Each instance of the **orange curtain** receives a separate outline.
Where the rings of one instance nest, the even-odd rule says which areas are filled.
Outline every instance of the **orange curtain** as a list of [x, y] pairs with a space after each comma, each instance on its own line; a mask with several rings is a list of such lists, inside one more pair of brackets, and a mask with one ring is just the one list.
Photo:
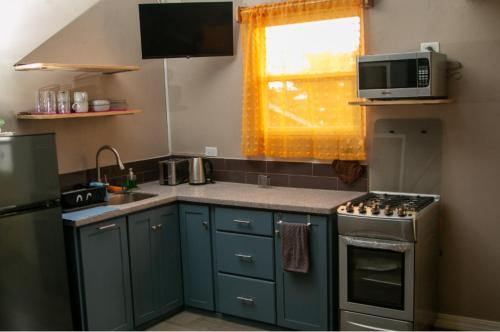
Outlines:
[[247, 156], [267, 156], [271, 157], [358, 160], [365, 160], [365, 111], [363, 107], [348, 105], [348, 101], [356, 98], [356, 56], [364, 53], [363, 18], [362, 0], [294, 0], [279, 3], [246, 8], [241, 11], [241, 34], [244, 53], [243, 76], [242, 153]]

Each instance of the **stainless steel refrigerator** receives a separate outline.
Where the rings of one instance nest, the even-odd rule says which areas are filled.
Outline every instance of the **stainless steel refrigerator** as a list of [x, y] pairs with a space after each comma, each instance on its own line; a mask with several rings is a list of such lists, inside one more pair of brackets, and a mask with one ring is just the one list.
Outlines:
[[73, 330], [66, 261], [63, 228], [59, 203], [59, 184], [57, 160], [54, 134], [42, 134], [38, 135], [0, 136], [0, 330]]

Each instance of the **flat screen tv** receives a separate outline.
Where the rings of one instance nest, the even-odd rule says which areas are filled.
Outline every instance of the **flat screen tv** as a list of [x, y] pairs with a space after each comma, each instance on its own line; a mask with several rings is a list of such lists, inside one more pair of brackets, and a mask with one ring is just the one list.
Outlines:
[[200, 2], [196, 3], [139, 4], [139, 10], [142, 56], [143, 59], [160, 58], [227, 56], [233, 55], [233, 11], [232, 2]]

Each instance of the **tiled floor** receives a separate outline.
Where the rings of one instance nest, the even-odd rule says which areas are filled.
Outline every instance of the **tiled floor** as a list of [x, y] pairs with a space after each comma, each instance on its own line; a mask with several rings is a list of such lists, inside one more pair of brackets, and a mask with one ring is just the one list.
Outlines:
[[150, 328], [149, 331], [186, 331], [190, 330], [201, 331], [258, 331], [262, 329], [256, 327], [233, 322], [216, 317], [207, 315], [203, 315], [189, 311], [184, 311], [169, 318]]

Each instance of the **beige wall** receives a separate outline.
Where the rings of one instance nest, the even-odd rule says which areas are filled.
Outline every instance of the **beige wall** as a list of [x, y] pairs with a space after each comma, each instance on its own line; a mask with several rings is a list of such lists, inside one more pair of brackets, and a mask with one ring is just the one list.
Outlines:
[[[440, 312], [500, 321], [500, 289], [497, 284], [500, 279], [500, 213], [496, 201], [500, 186], [498, 167], [500, 163], [500, 92], [498, 85], [500, 74], [497, 63], [500, 58], [500, 1], [470, 0], [376, 0], [376, 7], [366, 12], [366, 40], [368, 54], [417, 50], [421, 41], [441, 41], [441, 52], [463, 63], [463, 80], [450, 82], [451, 95], [457, 100], [452, 105], [432, 106], [379, 107], [367, 109], [368, 150], [374, 123], [378, 118], [412, 118], [421, 117], [442, 118], [444, 131], [442, 182], [442, 246], [440, 294]], [[241, 85], [241, 55], [238, 34], [238, 25], [234, 25], [237, 50], [237, 56], [224, 58], [176, 59], [168, 60], [168, 71], [173, 153], [201, 153], [206, 145], [218, 147], [220, 155], [227, 157], [240, 157]], [[255, 3], [260, 1], [235, 1], [235, 5]]]
[[[0, 81], [0, 90], [2, 94], [0, 101], [0, 117], [4, 117], [8, 122], [7, 129], [23, 133], [42, 132], [56, 132], [60, 172], [63, 173], [95, 167], [95, 153], [102, 144], [110, 144], [116, 147], [125, 161], [132, 161], [166, 155], [168, 151], [163, 60], [141, 60], [138, 12], [136, 0], [102, 0], [45, 42], [39, 47], [34, 49], [41, 41], [33, 45], [17, 58], [1, 64], [0, 75], [4, 77]], [[44, 85], [70, 83], [75, 90], [87, 90], [90, 98], [123, 98], [128, 100], [130, 107], [143, 109], [145, 113], [137, 115], [88, 119], [46, 121], [15, 121], [15, 112], [34, 109], [35, 91]], [[12, 65], [25, 55], [21, 62], [43, 61], [49, 62], [137, 65], [141, 67], [141, 71], [111, 75], [87, 75], [82, 78], [74, 79], [79, 74], [55, 72], [12, 72]], [[104, 154], [102, 164], [108, 164], [113, 161], [112, 155]], [[43, 15], [35, 15], [34, 20], [42, 20], [51, 15], [45, 11]], [[66, 1], [59, 6], [72, 6], [72, 2]], [[51, 11], [58, 11], [59, 7], [55, 6]], [[48, 6], [51, 1], [43, 1]]]

